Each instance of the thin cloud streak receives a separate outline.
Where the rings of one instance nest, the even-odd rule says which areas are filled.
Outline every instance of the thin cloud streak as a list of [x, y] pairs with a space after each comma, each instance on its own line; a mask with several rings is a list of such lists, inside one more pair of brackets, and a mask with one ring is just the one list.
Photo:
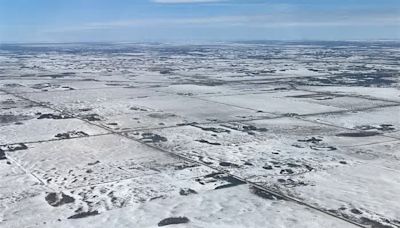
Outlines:
[[96, 30], [103, 30], [118, 29], [153, 26], [173, 26], [177, 27], [182, 26], [194, 26], [217, 27], [219, 26], [228, 27], [240, 26], [266, 28], [296, 27], [349, 26], [396, 26], [400, 24], [400, 15], [395, 12], [391, 13], [386, 12], [382, 13], [378, 12], [371, 12], [367, 14], [354, 14], [354, 12], [346, 12], [339, 14], [331, 15], [322, 13], [313, 15], [306, 17], [302, 15], [306, 13], [296, 14], [279, 14], [263, 15], [241, 16], [222, 16], [210, 17], [188, 18], [165, 18], [143, 19], [122, 20], [116, 21], [88, 23], [76, 26], [72, 26], [55, 29], [50, 29], [46, 32], [64, 32], [73, 31]]

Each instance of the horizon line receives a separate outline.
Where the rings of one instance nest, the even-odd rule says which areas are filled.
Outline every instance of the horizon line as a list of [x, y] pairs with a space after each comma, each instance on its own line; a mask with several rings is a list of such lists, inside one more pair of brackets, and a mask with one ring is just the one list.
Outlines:
[[167, 40], [161, 40], [157, 41], [157, 40], [152, 41], [148, 40], [138, 41], [59, 41], [61, 42], [55, 41], [36, 41], [32, 42], [26, 41], [0, 41], [0, 45], [9, 44], [146, 44], [157, 43], [161, 44], [174, 43], [228, 43], [251, 42], [400, 42], [400, 39], [395, 39], [389, 38], [387, 39], [383, 38], [381, 39], [286, 39], [249, 39], [227, 40]]

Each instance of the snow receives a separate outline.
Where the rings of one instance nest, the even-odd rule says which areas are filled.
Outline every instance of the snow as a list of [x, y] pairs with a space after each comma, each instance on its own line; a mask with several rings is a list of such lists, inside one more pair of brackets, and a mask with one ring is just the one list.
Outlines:
[[398, 59], [400, 52], [395, 44], [351, 43], [276, 43], [265, 44], [228, 43], [211, 45], [131, 44], [96, 45], [88, 44], [30, 45], [0, 46], [0, 227], [155, 227], [174, 220], [182, 223], [166, 227], [358, 227], [400, 227], [399, 195], [400, 189], [400, 114]]

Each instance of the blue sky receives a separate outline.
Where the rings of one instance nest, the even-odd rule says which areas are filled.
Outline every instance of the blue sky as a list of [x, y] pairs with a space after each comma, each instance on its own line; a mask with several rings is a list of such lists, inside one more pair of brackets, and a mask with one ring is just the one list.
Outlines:
[[355, 40], [400, 39], [400, 0], [0, 0], [0, 42], [41, 42], [136, 41], [187, 41], [242, 40]]

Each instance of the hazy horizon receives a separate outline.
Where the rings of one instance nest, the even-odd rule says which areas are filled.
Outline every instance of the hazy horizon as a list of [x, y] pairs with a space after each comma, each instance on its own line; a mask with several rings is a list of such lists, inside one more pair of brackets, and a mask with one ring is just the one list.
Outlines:
[[252, 40], [247, 40], [167, 40], [149, 41], [145, 40], [141, 41], [73, 41], [67, 42], [58, 41], [60, 42], [42, 41], [31, 42], [23, 41], [0, 41], [0, 45], [11, 45], [15, 44], [18, 45], [31, 44], [33, 45], [38, 44], [38, 45], [42, 44], [46, 45], [47, 44], [51, 45], [52, 44], [201, 44], [211, 44], [248, 43], [261, 43], [265, 42], [278, 43], [280, 42], [285, 43], [292, 43], [321, 42], [346, 42], [350, 43], [355, 42], [363, 43], [386, 42], [393, 42], [397, 43], [400, 42], [400, 39], [378, 39], [360, 40], [362, 39], [354, 40], [325, 40], [309, 39], [287, 40], [267, 40], [269, 39], [261, 40]]

